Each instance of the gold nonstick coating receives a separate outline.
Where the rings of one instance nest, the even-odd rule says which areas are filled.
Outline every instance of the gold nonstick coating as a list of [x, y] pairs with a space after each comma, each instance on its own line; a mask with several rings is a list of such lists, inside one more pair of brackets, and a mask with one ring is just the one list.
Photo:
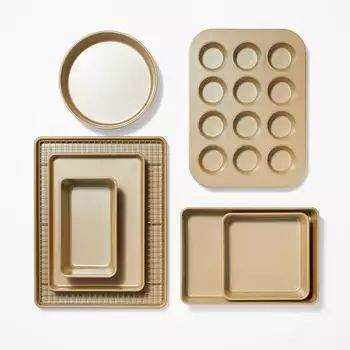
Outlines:
[[[157, 87], [158, 81], [156, 63], [148, 50], [139, 41], [132, 37], [123, 33], [112, 31], [104, 31], [91, 34], [83, 38], [72, 47], [64, 58], [60, 73], [60, 88], [62, 96], [66, 105], [73, 114], [80, 120], [100, 129], [117, 129], [128, 125], [139, 119], [151, 105], [154, 99]], [[103, 42], [115, 42], [127, 45], [137, 51], [143, 58], [148, 68], [150, 76], [150, 86], [148, 96], [145, 102], [139, 110], [133, 115], [114, 123], [105, 123], [94, 120], [83, 113], [73, 101], [69, 87], [69, 76], [74, 62], [83, 51], [94, 45]]]

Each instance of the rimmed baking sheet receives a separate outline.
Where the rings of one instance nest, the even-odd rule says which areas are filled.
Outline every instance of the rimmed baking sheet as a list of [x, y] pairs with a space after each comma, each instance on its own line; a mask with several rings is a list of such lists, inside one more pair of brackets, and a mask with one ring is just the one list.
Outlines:
[[[166, 182], [167, 147], [164, 139], [156, 137], [41, 137], [35, 143], [35, 197], [36, 201], [35, 212], [35, 301], [38, 307], [81, 307], [163, 307], [166, 303]], [[49, 289], [48, 266], [49, 237], [48, 222], [49, 215], [48, 204], [49, 183], [48, 176], [48, 160], [53, 154], [68, 153], [139, 153], [144, 157], [146, 164], [146, 176], [145, 253], [145, 286], [141, 291], [135, 292], [88, 292], [80, 293], [76, 291], [70, 292], [55, 292]]]
[[66, 277], [77, 278], [108, 278], [113, 276], [117, 271], [117, 182], [112, 178], [66, 178], [61, 183], [61, 270]]
[[[82, 292], [93, 291], [140, 291], [144, 286], [144, 243], [145, 181], [145, 163], [143, 157], [138, 154], [111, 153], [107, 154], [91, 153], [78, 153], [74, 154], [62, 153], [53, 155], [49, 158], [50, 200], [50, 225], [49, 284], [51, 289], [55, 291], [78, 291]], [[60, 269], [61, 246], [62, 248], [61, 233], [62, 216], [61, 209], [61, 181], [67, 178], [84, 176], [99, 177], [111, 176], [118, 181], [118, 236], [119, 246], [118, 257], [119, 273], [108, 279], [76, 279], [66, 278]]]

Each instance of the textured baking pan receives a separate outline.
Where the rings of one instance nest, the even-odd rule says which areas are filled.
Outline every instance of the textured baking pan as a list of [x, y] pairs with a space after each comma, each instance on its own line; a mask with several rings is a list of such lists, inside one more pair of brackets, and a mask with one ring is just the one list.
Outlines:
[[288, 30], [218, 29], [210, 29], [202, 32], [194, 38], [190, 51], [190, 169], [194, 178], [203, 185], [210, 187], [291, 187], [299, 183], [305, 174], [306, 160], [305, 66], [305, 49], [303, 41], [294, 33]]
[[[188, 208], [182, 212], [182, 298], [185, 303], [194, 304], [226, 304], [238, 302], [245, 302], [248, 300], [236, 301], [230, 301], [225, 297], [224, 284], [224, 266], [223, 219], [226, 214], [235, 213], [235, 214], [248, 213], [302, 213], [306, 215], [309, 223], [310, 265], [310, 290], [308, 296], [303, 300], [283, 300], [283, 302], [315, 302], [318, 297], [318, 224], [319, 216], [317, 210], [310, 208]], [[273, 302], [282, 302], [282, 300], [277, 300]]]
[[[49, 260], [49, 280], [50, 288], [55, 291], [137, 291], [142, 289], [144, 285], [144, 244], [145, 180], [145, 166], [143, 157], [138, 154], [100, 154], [96, 153], [64, 154], [53, 154], [49, 159], [49, 177], [50, 181], [49, 194], [49, 205], [50, 209], [49, 228], [50, 249]], [[118, 244], [119, 273], [108, 279], [72, 279], [65, 277], [61, 270], [62, 242], [61, 236], [62, 232], [62, 222], [61, 183], [65, 178], [80, 177], [83, 175], [93, 177], [108, 177], [113, 176], [118, 182], [118, 225]]]
[[[36, 200], [35, 213], [35, 300], [38, 306], [43, 307], [163, 307], [166, 302], [166, 164], [167, 160], [166, 149], [166, 143], [164, 139], [155, 137], [144, 137], [140, 138], [126, 137], [44, 137], [37, 140], [35, 144], [35, 196]], [[80, 293], [76, 291], [66, 292], [54, 292], [49, 287], [49, 187], [49, 173], [48, 168], [49, 158], [54, 155], [63, 153], [73, 154], [90, 153], [100, 153], [106, 156], [116, 153], [139, 153], [145, 159], [146, 167], [146, 183], [145, 188], [146, 192], [145, 235], [145, 284], [143, 289], [139, 291], [129, 292], [114, 291], [108, 292], [97, 291]], [[122, 202], [118, 195], [118, 208], [122, 207]], [[118, 247], [122, 247], [122, 242], [118, 239]], [[121, 270], [122, 266], [118, 264], [118, 274]]]
[[66, 178], [61, 183], [61, 270], [66, 277], [83, 277], [108, 278], [113, 276], [117, 271], [117, 182], [112, 178]]
[[226, 298], [230, 300], [264, 301], [291, 300], [304, 300], [310, 293], [310, 260], [309, 237], [309, 219], [304, 213], [289, 213], [279, 212], [277, 213], [232, 213], [224, 216], [224, 240], [223, 244], [224, 258], [224, 293]]

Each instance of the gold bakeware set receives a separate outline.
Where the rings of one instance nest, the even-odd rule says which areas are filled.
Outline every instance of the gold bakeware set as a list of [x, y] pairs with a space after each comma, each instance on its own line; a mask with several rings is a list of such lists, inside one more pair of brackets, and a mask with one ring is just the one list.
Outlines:
[[167, 151], [166, 142], [161, 138], [154, 137], [130, 138], [114, 138], [90, 137], [58, 138], [51, 137], [38, 139], [35, 146], [36, 196], [36, 259], [35, 263], [36, 277], [35, 291], [37, 304], [42, 307], [162, 307], [166, 302], [166, 173]]
[[[167, 210], [167, 142], [161, 137], [41, 137], [35, 143], [35, 302], [41, 307], [163, 307], [167, 300], [166, 230]], [[189, 166], [194, 179], [204, 186], [221, 188], [290, 187], [300, 182], [306, 171], [306, 70], [305, 47], [300, 37], [288, 30], [211, 29], [202, 32], [194, 38], [190, 50], [190, 135]], [[233, 304], [237, 302], [315, 302], [318, 297], [318, 211], [312, 208], [187, 208], [182, 214], [182, 300], [190, 304]], [[81, 121], [99, 129], [117, 129], [133, 123], [149, 109], [156, 96], [157, 70], [155, 62], [148, 50], [138, 40], [119, 32], [98, 32], [85, 37], [71, 48], [63, 62], [60, 74], [61, 93], [67, 107]]]
[[[166, 232], [167, 148], [166, 141], [158, 137], [42, 137], [35, 142], [36, 245], [35, 269], [36, 273], [35, 296], [37, 305], [41, 307], [163, 307], [166, 303]], [[127, 35], [116, 32], [99, 32], [86, 37], [73, 46], [65, 58], [61, 70], [60, 79], [62, 95], [67, 106], [78, 118], [93, 126], [106, 129], [123, 127], [137, 120], [151, 104], [155, 96], [157, 84], [157, 72], [155, 63], [151, 55], [141, 43]]]

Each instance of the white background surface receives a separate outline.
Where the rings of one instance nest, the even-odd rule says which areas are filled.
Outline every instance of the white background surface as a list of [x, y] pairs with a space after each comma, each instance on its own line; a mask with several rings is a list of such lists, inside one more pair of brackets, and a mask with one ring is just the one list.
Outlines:
[[[0, 0], [0, 116], [1, 120], [0, 261], [0, 349], [138, 349], [142, 348], [157, 349], [290, 349], [349, 349], [350, 278], [349, 269], [350, 234], [347, 225], [349, 201], [349, 132], [350, 128], [349, 95], [350, 27], [348, 1], [280, 1], [262, 0], [239, 1], [208, 0], [194, 1], [100, 1], [20, 1]], [[62, 58], [72, 44], [86, 34], [103, 29], [112, 29], [129, 33], [142, 41], [156, 58], [162, 79], [158, 108], [136, 124], [110, 134], [117, 135], [162, 135], [169, 142], [169, 297], [168, 307], [162, 310], [45, 311], [35, 307], [33, 299], [33, 140], [40, 135], [95, 135], [107, 133], [89, 129], [72, 116], [63, 104], [58, 87], [58, 72]], [[192, 179], [188, 166], [188, 49], [192, 38], [201, 30], [214, 27], [231, 28], [289, 28], [300, 34], [308, 49], [308, 69], [309, 167], [307, 179], [297, 188], [289, 191], [214, 191], [203, 188]], [[323, 217], [321, 253], [321, 301], [315, 306], [251, 305], [234, 305], [230, 307], [190, 307], [180, 302], [180, 211], [186, 206], [316, 206]]]

